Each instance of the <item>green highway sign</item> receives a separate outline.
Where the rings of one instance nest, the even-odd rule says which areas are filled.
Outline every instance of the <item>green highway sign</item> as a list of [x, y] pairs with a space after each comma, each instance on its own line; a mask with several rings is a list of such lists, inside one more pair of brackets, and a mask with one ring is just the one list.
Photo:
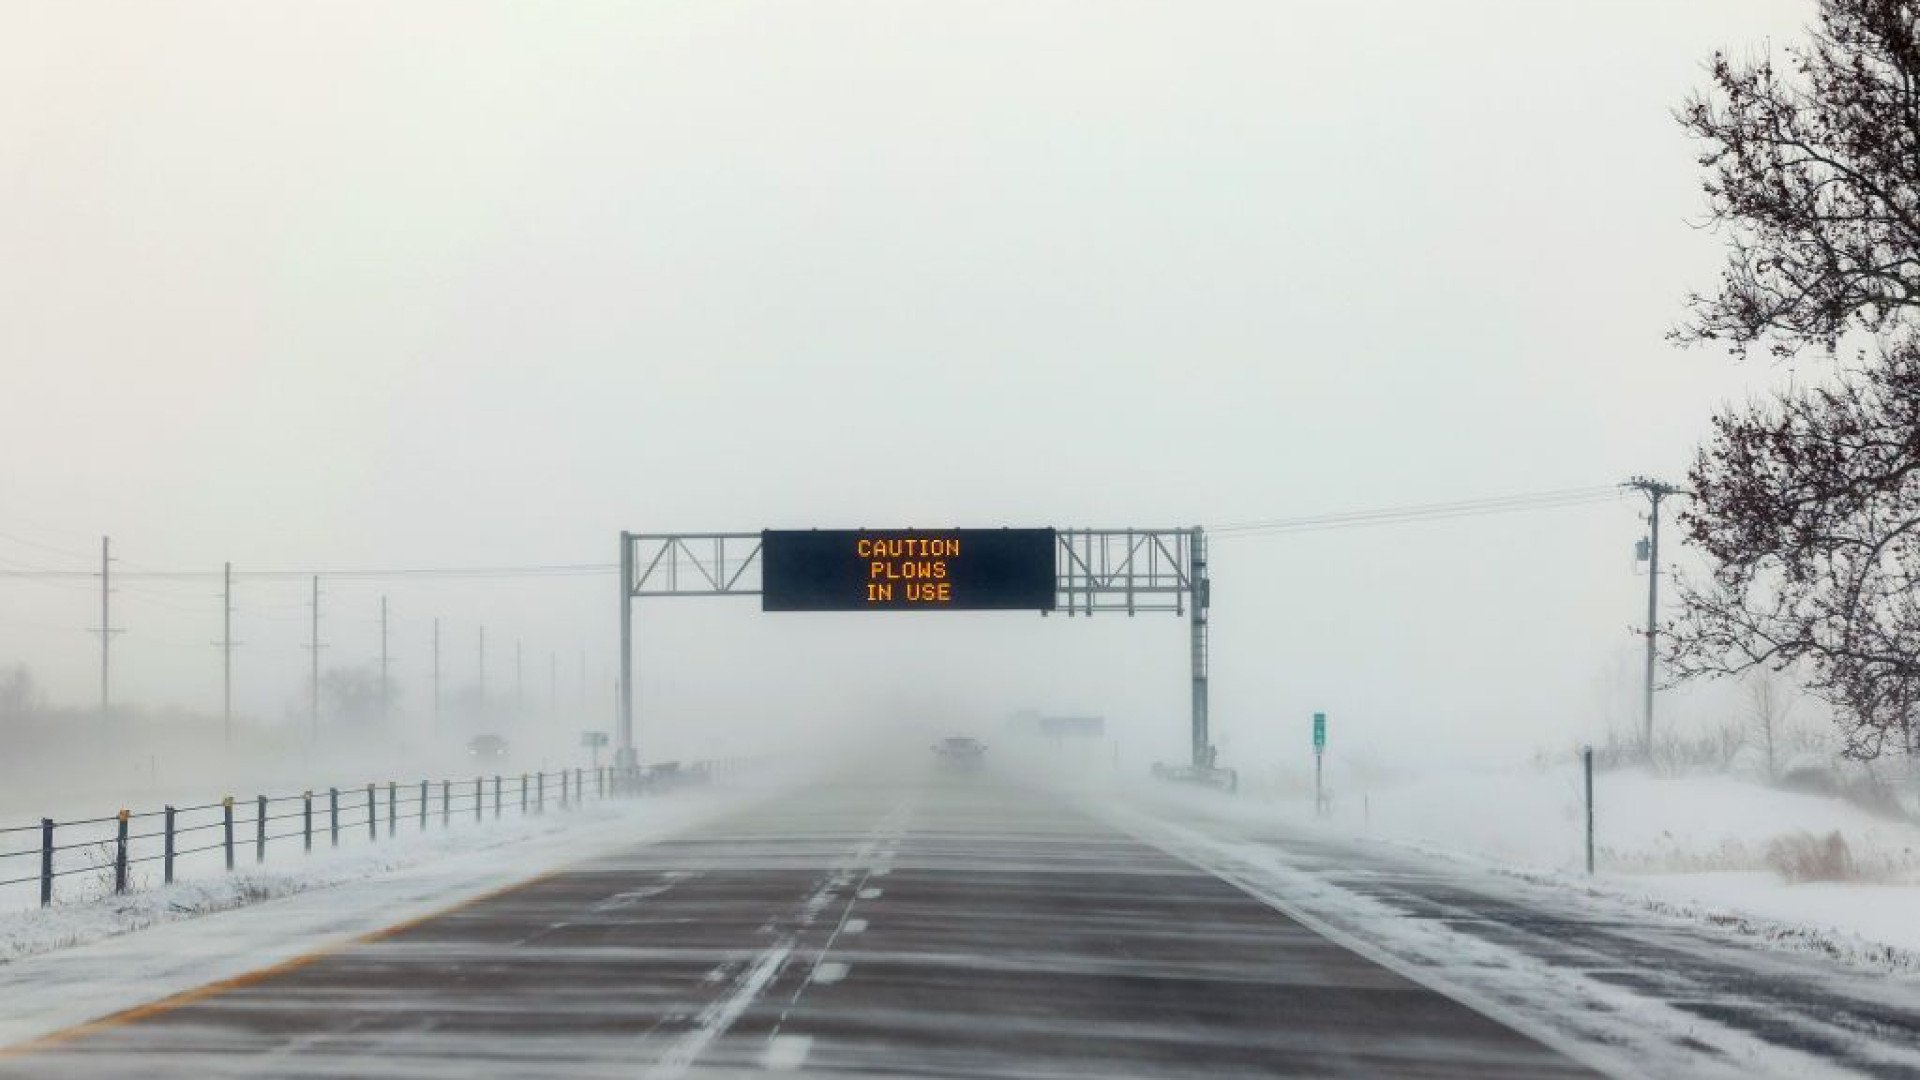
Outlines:
[[1326, 742], [1326, 713], [1317, 711], [1313, 716], [1313, 739], [1314, 749], [1318, 752], [1324, 749]]

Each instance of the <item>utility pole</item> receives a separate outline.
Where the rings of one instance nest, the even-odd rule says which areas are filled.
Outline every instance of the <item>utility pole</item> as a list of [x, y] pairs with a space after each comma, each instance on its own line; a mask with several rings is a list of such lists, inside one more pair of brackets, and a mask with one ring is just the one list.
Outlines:
[[432, 716], [435, 731], [439, 731], [441, 720], [441, 678], [440, 655], [440, 620], [437, 616], [433, 621], [432, 656], [432, 683], [433, 687]]
[[232, 603], [232, 566], [230, 561], [224, 564], [223, 577], [223, 738], [230, 746], [232, 730], [232, 654], [234, 646], [231, 627]]
[[322, 646], [319, 640], [320, 612], [320, 595], [318, 574], [311, 577], [311, 625], [309, 646], [311, 655], [310, 704], [310, 726], [312, 736], [317, 743], [319, 732], [320, 670], [319, 657]]
[[380, 639], [381, 643], [380, 664], [381, 686], [381, 715], [383, 729], [390, 725], [390, 695], [388, 633], [388, 605], [387, 598], [384, 594], [381, 598], [380, 617]]
[[100, 714], [103, 721], [110, 715], [110, 643], [112, 636], [120, 631], [111, 627], [110, 616], [110, 538], [103, 535], [101, 547], [101, 617], [98, 632], [101, 638], [100, 701]]
[[1646, 545], [1648, 568], [1648, 591], [1645, 642], [1643, 702], [1643, 750], [1649, 759], [1652, 755], [1658, 600], [1658, 582], [1660, 574], [1659, 538], [1661, 501], [1667, 497], [1683, 493], [1678, 487], [1637, 475], [1621, 486], [1642, 491], [1649, 501], [1649, 532]]

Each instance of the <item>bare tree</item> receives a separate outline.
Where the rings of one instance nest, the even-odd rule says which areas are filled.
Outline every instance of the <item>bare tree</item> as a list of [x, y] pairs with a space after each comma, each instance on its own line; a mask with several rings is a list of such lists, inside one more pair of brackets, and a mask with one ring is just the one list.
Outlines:
[[1832, 354], [1850, 331], [1872, 334], [1871, 346], [1824, 387], [1797, 390], [1721, 414], [1689, 474], [1694, 497], [1680, 519], [1688, 539], [1714, 560], [1711, 581], [1680, 584], [1685, 608], [1667, 638], [1668, 660], [1681, 677], [1793, 668], [1806, 674], [1808, 689], [1833, 705], [1849, 756], [1869, 761], [1891, 746], [1913, 746], [1920, 691], [1920, 557], [1920, 0], [1822, 0], [1808, 45], [1788, 49], [1784, 70], [1767, 56], [1741, 63], [1716, 53], [1709, 89], [1685, 104], [1678, 118], [1705, 145], [1700, 157], [1713, 225], [1728, 239], [1728, 260], [1718, 291], [1691, 298], [1692, 319], [1674, 332], [1683, 341], [1721, 340], [1741, 354], [1764, 342], [1778, 356], [1814, 347]]
[[41, 695], [31, 669], [21, 662], [0, 677], [0, 716], [24, 717], [38, 711], [42, 704]]
[[1780, 356], [1814, 344], [1833, 349], [1849, 328], [1879, 332], [1908, 320], [1920, 306], [1920, 20], [1916, 0], [1822, 0], [1808, 45], [1787, 49], [1785, 72], [1768, 56], [1742, 63], [1716, 52], [1711, 64], [1711, 88], [1683, 105], [1678, 118], [1704, 145], [1700, 156], [1713, 226], [1728, 238], [1728, 260], [1717, 292], [1691, 297], [1692, 318], [1674, 333], [1682, 341], [1719, 340], [1741, 354], [1763, 340]]
[[1810, 690], [1834, 706], [1849, 757], [1871, 760], [1890, 746], [1909, 746], [1920, 690], [1920, 443], [1920, 347], [1892, 348], [1880, 362], [1849, 373], [1834, 387], [1792, 392], [1716, 419], [1714, 438], [1700, 451], [1689, 477], [1695, 496], [1679, 519], [1688, 539], [1715, 562], [1709, 581], [1680, 580], [1684, 609], [1666, 637], [1668, 660], [1681, 677], [1743, 673], [1754, 668], [1797, 669]]
[[1785, 728], [1794, 703], [1781, 693], [1774, 679], [1767, 672], [1760, 672], [1749, 678], [1747, 685], [1748, 716], [1762, 754], [1766, 778], [1770, 783], [1778, 780], [1780, 755], [1786, 735]]

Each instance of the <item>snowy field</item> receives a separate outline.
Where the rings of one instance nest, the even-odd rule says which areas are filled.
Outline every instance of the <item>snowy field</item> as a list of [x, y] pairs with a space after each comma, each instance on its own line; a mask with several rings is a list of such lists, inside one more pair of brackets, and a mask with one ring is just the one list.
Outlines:
[[[1591, 885], [1611, 893], [1717, 920], [1745, 914], [1759, 923], [1785, 923], [1840, 937], [1861, 938], [1920, 954], [1920, 826], [1868, 812], [1840, 798], [1797, 793], [1725, 776], [1661, 777], [1629, 771], [1600, 773], [1595, 779], [1597, 874]], [[1523, 871], [1585, 887], [1581, 782], [1575, 767], [1484, 772], [1415, 780], [1337, 797], [1322, 827], [1346, 835], [1376, 839]], [[1846, 881], [1794, 881], [1782, 873], [1782, 862], [1810, 842], [1823, 845], [1833, 833], [1843, 838], [1853, 868]], [[1312, 799], [1250, 784], [1233, 811], [1312, 824]]]

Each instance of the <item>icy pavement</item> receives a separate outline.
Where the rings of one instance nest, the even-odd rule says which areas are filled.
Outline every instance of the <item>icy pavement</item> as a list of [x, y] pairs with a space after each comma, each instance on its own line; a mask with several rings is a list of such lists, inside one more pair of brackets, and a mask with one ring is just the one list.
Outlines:
[[1626, 1075], [1672, 1077], [1860, 1076], [1920, 1078], [1920, 980], [1901, 966], [1875, 968], [1860, 955], [1830, 956], [1804, 938], [1771, 939], [1751, 926], [1721, 925], [1693, 910], [1659, 911], [1625, 891], [1586, 887], [1563, 876], [1502, 872], [1487, 865], [1339, 835], [1246, 805], [1171, 793], [1124, 805], [1107, 798], [1096, 804], [1117, 825], [1246, 889], [1306, 924], [1414, 978]]
[[[937, 775], [804, 787], [489, 891], [469, 882], [466, 901], [414, 918], [427, 897], [401, 889], [381, 928], [296, 951], [266, 949], [240, 974], [0, 1053], [0, 1076], [43, 1077], [673, 1077], [789, 1071], [819, 1076], [1171, 1077], [1331, 1076], [1568, 1079], [1595, 1074], [1544, 1037], [1524, 1033], [1322, 935], [1233, 886], [1050, 795], [986, 775]], [[175, 929], [206, 927], [205, 947], [221, 925], [265, 941], [271, 904], [123, 939], [130, 943]], [[298, 897], [286, 906], [321, 921]]]

